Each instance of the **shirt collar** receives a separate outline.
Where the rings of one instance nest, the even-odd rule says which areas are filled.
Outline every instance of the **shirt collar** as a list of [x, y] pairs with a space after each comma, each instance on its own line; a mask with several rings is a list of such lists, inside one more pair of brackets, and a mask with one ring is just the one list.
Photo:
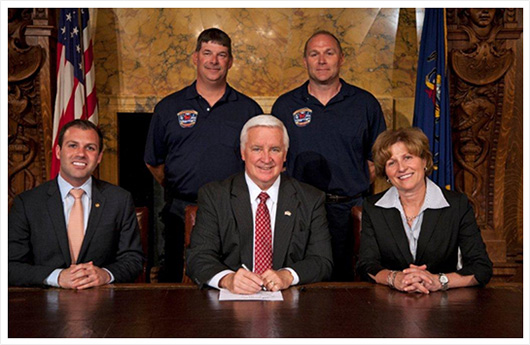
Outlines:
[[[228, 83], [226, 85], [225, 92], [218, 102], [223, 101], [223, 102], [228, 100], [232, 101], [237, 100], [237, 95], [233, 90]], [[187, 88], [186, 93], [186, 99], [192, 99], [196, 98], [200, 96], [196, 88], [196, 81], [195, 81]]]
[[424, 201], [425, 208], [435, 209], [439, 209], [444, 208], [450, 206], [443, 194], [441, 188], [429, 179], [427, 177], [426, 181], [426, 185], [427, 189], [426, 193], [425, 202]]
[[[262, 191], [251, 179], [245, 171], [245, 179], [249, 190], [250, 198], [251, 202], [254, 202]], [[279, 189], [281, 177], [281, 174], [269, 189], [265, 191], [269, 196], [270, 199], [275, 203], [277, 202], [279, 193]]]
[[[342, 79], [340, 77], [341, 88], [338, 93], [334, 98], [334, 99], [341, 100], [346, 96], [350, 96], [354, 94], [355, 92], [355, 87], [347, 83]], [[305, 99], [315, 98], [313, 97], [315, 96], [310, 95], [308, 89], [309, 81], [308, 79], [299, 89], [299, 97]]]
[[[77, 188], [75, 187], [74, 187], [69, 183], [59, 174], [58, 175], [57, 180], [62, 200], [64, 200], [67, 196], [69, 192], [72, 188]], [[90, 176], [84, 184], [79, 187], [79, 188], [84, 190], [89, 199], [91, 199], [92, 187], [92, 176]]]
[[[450, 205], [445, 198], [441, 189], [433, 182], [430, 179], [426, 178], [426, 193], [424, 203], [421, 209], [422, 211], [426, 209], [439, 209], [451, 206]], [[399, 194], [396, 187], [392, 186], [375, 204], [375, 206], [386, 208], [395, 208], [400, 209], [399, 204], [400, 206]]]

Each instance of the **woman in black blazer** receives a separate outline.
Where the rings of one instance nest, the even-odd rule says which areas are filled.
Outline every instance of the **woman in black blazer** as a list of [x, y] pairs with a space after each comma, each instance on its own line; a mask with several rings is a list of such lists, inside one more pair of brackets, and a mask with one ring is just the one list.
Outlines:
[[441, 189], [428, 178], [433, 169], [433, 162], [428, 139], [419, 128], [405, 128], [397, 130], [388, 130], [380, 134], [373, 146], [373, 155], [377, 175], [385, 178], [393, 185], [387, 191], [368, 197], [363, 204], [362, 227], [360, 249], [357, 271], [363, 279], [386, 285], [401, 291], [426, 293], [452, 288], [487, 284], [492, 275], [492, 263], [489, 258], [470, 204], [464, 194]]

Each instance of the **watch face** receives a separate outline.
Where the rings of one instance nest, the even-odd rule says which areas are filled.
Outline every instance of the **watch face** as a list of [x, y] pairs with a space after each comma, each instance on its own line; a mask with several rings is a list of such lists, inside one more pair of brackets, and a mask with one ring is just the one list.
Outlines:
[[448, 279], [446, 275], [444, 273], [442, 276], [441, 274], [439, 279], [442, 284], [444, 284], [448, 283]]

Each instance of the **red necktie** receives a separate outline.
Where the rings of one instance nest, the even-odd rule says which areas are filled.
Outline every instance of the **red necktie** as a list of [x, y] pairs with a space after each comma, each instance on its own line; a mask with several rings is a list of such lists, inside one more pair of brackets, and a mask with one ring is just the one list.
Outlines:
[[84, 189], [71, 189], [69, 193], [75, 198], [75, 200], [69, 216], [68, 229], [67, 227], [70, 252], [73, 265], [77, 262], [78, 257], [83, 240], [84, 236], [84, 228], [83, 207], [81, 198], [84, 193]]
[[257, 274], [261, 274], [272, 267], [272, 237], [270, 215], [265, 201], [270, 197], [267, 193], [261, 192], [258, 197], [260, 201], [257, 208], [255, 224], [255, 267], [254, 272]]

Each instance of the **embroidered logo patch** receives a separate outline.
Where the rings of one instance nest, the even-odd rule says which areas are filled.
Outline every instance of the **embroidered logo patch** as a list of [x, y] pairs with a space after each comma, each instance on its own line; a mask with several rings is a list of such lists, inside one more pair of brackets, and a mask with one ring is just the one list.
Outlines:
[[310, 123], [311, 121], [312, 110], [309, 108], [304, 108], [296, 110], [293, 114], [293, 119], [295, 124], [299, 127], [304, 127]]
[[177, 114], [178, 118], [179, 124], [182, 128], [190, 128], [194, 126], [196, 124], [198, 112], [194, 110], [182, 110]]

